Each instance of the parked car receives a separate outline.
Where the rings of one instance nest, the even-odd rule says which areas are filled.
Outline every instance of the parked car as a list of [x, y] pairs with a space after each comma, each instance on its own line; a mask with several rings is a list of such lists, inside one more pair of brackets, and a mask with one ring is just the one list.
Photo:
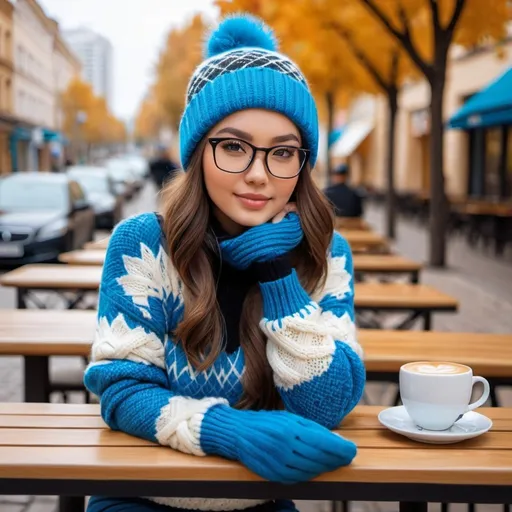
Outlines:
[[93, 240], [95, 219], [93, 210], [87, 201], [80, 185], [65, 174], [35, 173], [30, 172], [15, 174], [0, 178], [0, 266], [15, 266], [27, 263], [56, 261], [60, 253], [80, 248], [87, 242]]
[[122, 196], [116, 194], [114, 183], [106, 168], [87, 166], [74, 166], [67, 169], [67, 173], [70, 178], [78, 182], [83, 189], [87, 200], [95, 212], [95, 223], [97, 229], [112, 229], [122, 219], [122, 205], [123, 201]]
[[116, 193], [130, 199], [139, 187], [137, 180], [137, 178], [131, 170], [128, 164], [121, 159], [117, 158], [113, 158], [105, 161], [103, 165], [108, 171], [111, 178], [113, 180]]
[[137, 178], [143, 182], [149, 175], [149, 165], [146, 159], [139, 155], [130, 153], [122, 156], [120, 159], [128, 163], [132, 171], [137, 177]]

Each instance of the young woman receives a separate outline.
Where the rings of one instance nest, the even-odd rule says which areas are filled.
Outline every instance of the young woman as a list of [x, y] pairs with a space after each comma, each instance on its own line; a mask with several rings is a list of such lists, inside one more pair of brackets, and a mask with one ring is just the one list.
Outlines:
[[[100, 290], [97, 334], [92, 349], [92, 361], [84, 375], [87, 388], [100, 397], [103, 418], [110, 427], [197, 456], [212, 454], [236, 460], [266, 479], [286, 483], [301, 482], [350, 463], [356, 454], [355, 444], [330, 431], [356, 406], [364, 389], [365, 373], [354, 325], [354, 289], [351, 251], [343, 238], [333, 232], [332, 212], [310, 177], [318, 149], [318, 124], [315, 104], [302, 73], [293, 62], [278, 52], [270, 30], [255, 18], [240, 16], [226, 19], [211, 36], [207, 45], [207, 58], [192, 75], [180, 129], [181, 158], [185, 171], [171, 182], [164, 191], [162, 215], [148, 213], [129, 218], [117, 226], [109, 244]], [[180, 498], [123, 499], [92, 497], [88, 511], [248, 510], [273, 512], [293, 508], [293, 502]]]

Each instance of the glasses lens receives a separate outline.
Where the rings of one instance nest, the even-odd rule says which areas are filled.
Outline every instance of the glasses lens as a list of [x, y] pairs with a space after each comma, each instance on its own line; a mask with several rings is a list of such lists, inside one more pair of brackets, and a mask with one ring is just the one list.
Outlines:
[[235, 173], [244, 171], [248, 166], [252, 158], [253, 150], [248, 144], [241, 140], [235, 139], [222, 141], [215, 147], [215, 153], [216, 163], [219, 168], [227, 172], [231, 172]]
[[291, 178], [297, 175], [300, 171], [306, 157], [306, 153], [299, 148], [285, 146], [276, 148], [268, 155], [268, 164], [270, 172], [276, 177], [285, 178]]

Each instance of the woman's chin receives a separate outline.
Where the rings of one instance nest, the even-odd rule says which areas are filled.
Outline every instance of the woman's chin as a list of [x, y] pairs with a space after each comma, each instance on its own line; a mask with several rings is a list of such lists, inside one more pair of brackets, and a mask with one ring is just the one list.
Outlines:
[[262, 212], [237, 212], [232, 218], [236, 223], [247, 228], [252, 227], [263, 224], [269, 221], [274, 216], [272, 213], [266, 212], [260, 211]]

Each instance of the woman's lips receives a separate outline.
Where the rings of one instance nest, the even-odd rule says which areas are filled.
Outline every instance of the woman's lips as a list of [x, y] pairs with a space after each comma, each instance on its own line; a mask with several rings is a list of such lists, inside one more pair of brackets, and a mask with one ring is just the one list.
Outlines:
[[241, 202], [243, 206], [249, 209], [255, 210], [259, 210], [265, 207], [270, 199], [270, 198], [264, 196], [258, 195], [246, 194], [248, 195], [239, 195], [235, 194], [235, 197]]

